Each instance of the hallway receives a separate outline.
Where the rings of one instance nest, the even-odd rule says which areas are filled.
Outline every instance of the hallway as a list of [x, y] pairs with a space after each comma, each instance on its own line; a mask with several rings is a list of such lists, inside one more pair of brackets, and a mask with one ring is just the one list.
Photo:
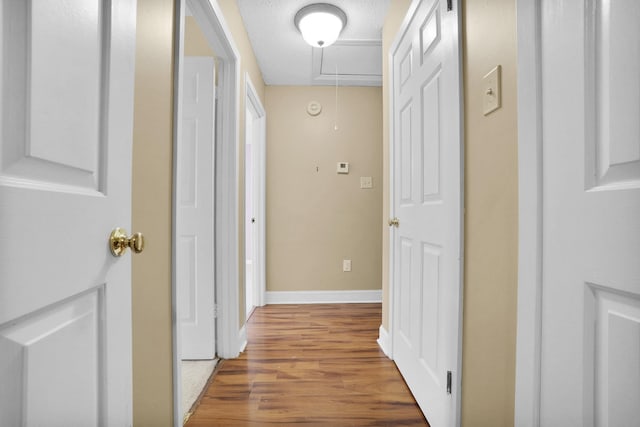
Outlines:
[[428, 425], [395, 366], [381, 351], [376, 342], [381, 314], [381, 304], [315, 304], [311, 305], [271, 305], [257, 308], [247, 325], [248, 346], [238, 359], [222, 361], [212, 382], [186, 426], [273, 425], [290, 424], [345, 426], [379, 425], [399, 425], [422, 426]]

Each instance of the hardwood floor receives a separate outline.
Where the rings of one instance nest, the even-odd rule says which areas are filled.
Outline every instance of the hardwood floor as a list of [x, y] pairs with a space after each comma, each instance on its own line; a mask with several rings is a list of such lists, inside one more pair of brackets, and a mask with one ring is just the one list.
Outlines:
[[186, 426], [190, 427], [211, 426], [252, 426], [275, 425], [333, 426], [429, 426], [392, 361], [385, 356], [376, 343], [381, 316], [381, 304], [316, 304], [310, 305], [273, 305], [256, 309], [248, 324], [248, 347], [238, 359], [222, 361], [212, 381]]

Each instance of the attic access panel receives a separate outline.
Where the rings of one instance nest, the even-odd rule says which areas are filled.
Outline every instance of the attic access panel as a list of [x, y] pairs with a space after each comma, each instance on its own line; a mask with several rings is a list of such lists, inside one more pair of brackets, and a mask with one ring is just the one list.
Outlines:
[[324, 49], [314, 49], [313, 64], [313, 78], [316, 83], [334, 84], [336, 77], [336, 67], [340, 85], [369, 86], [381, 86], [382, 80], [382, 47], [380, 41], [370, 40], [339, 40], [333, 45]]

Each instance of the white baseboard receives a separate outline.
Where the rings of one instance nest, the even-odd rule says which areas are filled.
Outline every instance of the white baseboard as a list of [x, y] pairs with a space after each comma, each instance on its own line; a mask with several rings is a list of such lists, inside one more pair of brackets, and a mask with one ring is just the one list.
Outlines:
[[390, 345], [390, 338], [388, 333], [385, 328], [381, 325], [379, 329], [379, 337], [377, 341], [378, 344], [384, 353], [387, 357], [391, 358], [390, 351], [391, 346]]
[[267, 291], [265, 296], [266, 298], [266, 304], [303, 304], [326, 303], [378, 303], [382, 301], [382, 290], [353, 290], [351, 291]]
[[239, 346], [238, 346], [240, 354], [241, 353], [245, 350], [248, 342], [247, 340], [247, 336], [246, 325], [243, 325], [239, 332], [238, 339]]

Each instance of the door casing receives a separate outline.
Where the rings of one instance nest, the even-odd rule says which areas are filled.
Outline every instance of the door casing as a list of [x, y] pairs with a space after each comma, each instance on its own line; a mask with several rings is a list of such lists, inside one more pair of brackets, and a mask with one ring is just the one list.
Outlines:
[[518, 287], [516, 363], [515, 425], [525, 427], [540, 426], [540, 393], [542, 306], [542, 124], [541, 97], [541, 39], [541, 6], [539, 2], [517, 2], [517, 27], [518, 71], [517, 83], [518, 99], [518, 192], [519, 196], [518, 219], [519, 224], [518, 235]]
[[[182, 78], [184, 43], [184, 25], [185, 9], [187, 4], [213, 50], [218, 56], [218, 106], [216, 110], [215, 185], [215, 272], [217, 316], [216, 320], [217, 352], [221, 358], [233, 358], [238, 356], [240, 351], [239, 334], [239, 259], [238, 252], [239, 244], [238, 203], [239, 185], [238, 172], [240, 61], [240, 56], [222, 12], [215, 0], [175, 0], [174, 70], [173, 187], [177, 185], [177, 144], [181, 130]], [[172, 308], [174, 425], [178, 427], [183, 425], [181, 405], [181, 367], [179, 321], [177, 316], [176, 253], [175, 245], [172, 245]], [[176, 240], [176, 201], [172, 205], [173, 212], [172, 239]]]

